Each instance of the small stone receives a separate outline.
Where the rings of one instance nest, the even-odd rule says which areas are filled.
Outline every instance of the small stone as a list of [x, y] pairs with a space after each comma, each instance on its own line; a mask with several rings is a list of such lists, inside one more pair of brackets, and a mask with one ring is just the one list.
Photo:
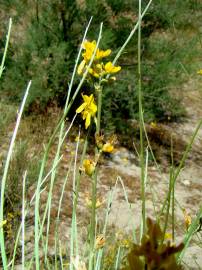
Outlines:
[[191, 182], [188, 180], [184, 180], [183, 183], [185, 186], [190, 186]]

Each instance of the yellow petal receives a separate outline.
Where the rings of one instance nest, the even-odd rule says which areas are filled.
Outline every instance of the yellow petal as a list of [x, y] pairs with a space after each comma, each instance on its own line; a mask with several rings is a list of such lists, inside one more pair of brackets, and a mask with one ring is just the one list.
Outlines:
[[114, 146], [112, 144], [108, 143], [107, 143], [103, 145], [102, 150], [104, 152], [109, 153], [113, 152], [114, 148]]
[[110, 55], [111, 54], [111, 50], [109, 49], [105, 51], [104, 51], [103, 55], [105, 56], [103, 57], [106, 57]]
[[88, 159], [84, 159], [83, 163], [83, 167], [84, 171], [87, 175], [91, 176], [95, 170], [95, 162], [92, 162], [94, 161]]
[[84, 59], [79, 65], [77, 71], [78, 75], [81, 75], [84, 69], [86, 63]]
[[88, 112], [85, 123], [85, 128], [86, 130], [89, 126], [91, 121], [91, 116]]
[[115, 66], [117, 67], [113, 67], [111, 73], [116, 73], [120, 71], [121, 69], [121, 67], [119, 66]]
[[106, 73], [116, 73], [121, 70], [121, 67], [119, 66], [115, 66], [111, 63], [113, 62], [110, 62], [106, 63], [104, 68], [105, 68]]
[[105, 57], [109, 56], [111, 54], [111, 50], [109, 49], [105, 51], [104, 50], [100, 50], [98, 49], [96, 53], [96, 59], [98, 60]]
[[91, 106], [92, 116], [96, 116], [95, 115], [97, 111], [97, 105], [93, 103]]
[[94, 40], [91, 42], [87, 40], [86, 39], [82, 45], [82, 47], [86, 50], [94, 50], [94, 49], [96, 46], [96, 41]]
[[90, 103], [93, 98], [94, 100], [93, 94], [89, 95], [91, 96], [83, 95], [82, 93], [82, 97], [85, 103], [87, 103], [89, 106], [89, 102]]
[[88, 104], [84, 102], [84, 103], [77, 108], [76, 113], [80, 113], [84, 110], [87, 105]]
[[108, 62], [106, 63], [104, 69], [105, 67], [106, 72], [111, 71], [112, 65], [113, 67], [112, 62]]

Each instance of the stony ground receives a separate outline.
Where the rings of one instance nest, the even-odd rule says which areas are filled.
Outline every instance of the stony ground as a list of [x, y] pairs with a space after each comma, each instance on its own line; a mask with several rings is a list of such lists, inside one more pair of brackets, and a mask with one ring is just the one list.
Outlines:
[[[121, 230], [129, 234], [133, 228], [139, 229], [141, 212], [140, 189], [140, 169], [136, 152], [117, 145], [116, 152], [109, 157], [105, 157], [101, 162], [98, 185], [98, 196], [103, 203], [98, 212], [98, 221], [102, 223], [109, 194], [114, 189], [114, 195], [109, 216], [109, 232], [113, 227], [113, 233]], [[202, 188], [202, 129], [200, 129], [187, 160], [176, 182], [176, 206], [175, 210], [176, 228], [176, 242], [180, 242], [183, 238], [185, 231], [183, 208], [193, 219], [201, 204]], [[190, 80], [190, 83], [184, 86], [184, 91], [183, 102], [187, 112], [187, 116], [182, 122], [169, 124], [166, 125], [157, 123], [153, 126], [148, 126], [148, 133], [158, 135], [154, 147], [159, 141], [159, 148], [164, 149], [167, 144], [162, 142], [173, 136], [176, 147], [176, 166], [181, 157], [180, 153], [184, 150], [200, 119], [202, 119], [202, 92], [194, 88], [194, 82]], [[166, 195], [168, 190], [169, 174], [169, 163], [167, 151], [162, 150], [161, 153], [159, 169], [150, 161], [148, 168], [148, 177], [146, 189], [146, 195], [147, 199], [146, 203], [147, 215], [155, 218], [155, 211], [158, 212]], [[48, 248], [49, 256], [54, 256], [55, 226], [58, 206], [65, 176], [69, 168], [70, 160], [74, 155], [76, 143], [72, 138], [66, 143], [66, 147], [63, 150], [63, 157], [61, 161], [57, 176], [57, 180], [54, 186], [51, 211], [51, 219], [49, 249]], [[60, 217], [59, 227], [59, 238], [62, 239], [62, 248], [65, 252], [66, 246], [70, 238], [70, 232], [72, 201], [72, 187], [73, 175], [71, 172], [65, 188]], [[89, 209], [86, 204], [86, 199], [89, 195], [90, 183], [89, 179], [83, 177], [81, 180], [78, 209], [79, 241], [83, 241], [87, 233], [87, 227], [89, 219]], [[187, 251], [184, 261], [187, 269], [199, 269], [198, 265], [202, 265], [202, 254], [201, 249], [193, 241]], [[28, 224], [26, 228], [26, 257], [30, 258], [33, 253], [34, 219], [34, 205], [31, 205], [28, 215]], [[33, 141], [35, 147], [32, 148], [34, 154], [41, 146], [41, 140], [37, 135], [37, 131], [33, 128], [22, 123], [22, 127], [26, 127], [35, 133]], [[41, 202], [40, 209], [43, 214], [48, 194], [48, 182], [47, 187], [41, 194]], [[35, 185], [33, 183], [28, 191], [28, 202], [34, 194]], [[7, 137], [7, 142], [2, 143], [1, 148], [1, 153], [4, 153], [10, 137]], [[54, 156], [56, 144], [51, 150], [50, 160]], [[51, 127], [50, 130], [45, 132], [46, 135], [51, 132]], [[57, 111], [51, 113], [56, 115]], [[40, 255], [43, 256], [42, 250]]]
[[[132, 228], [139, 229], [141, 211], [140, 190], [140, 169], [138, 165], [138, 159], [135, 151], [130, 151], [122, 147], [118, 147], [115, 153], [102, 161], [99, 177], [98, 188], [98, 196], [101, 200], [106, 202], [110, 191], [114, 188], [114, 196], [109, 217], [109, 227], [113, 227], [115, 231], [121, 230], [130, 234]], [[202, 189], [202, 172], [201, 168], [202, 162], [202, 129], [200, 129], [188, 159], [177, 180], [176, 187], [176, 206], [175, 210], [177, 243], [183, 239], [185, 232], [183, 209], [186, 209], [187, 213], [193, 218], [197, 212], [201, 203]], [[183, 101], [187, 111], [187, 117], [182, 123], [175, 123], [165, 126], [161, 124], [152, 128], [156, 129], [160, 128], [164, 132], [171, 133], [175, 140], [186, 147], [199, 121], [202, 117], [201, 98], [200, 92], [194, 91], [187, 91]], [[169, 172], [165, 165], [168, 166], [168, 161], [165, 164], [160, 166], [161, 171], [153, 164], [148, 166], [148, 181], [146, 189], [147, 198], [146, 207], [148, 216], [155, 217], [154, 207], [152, 199], [156, 200], [155, 209], [158, 212], [166, 195], [168, 190]], [[69, 227], [71, 219], [71, 198], [70, 191], [72, 188], [72, 179], [70, 178], [66, 188], [61, 214], [59, 229], [61, 239], [69, 241]], [[85, 201], [86, 196], [88, 196], [90, 184], [87, 178], [82, 179], [78, 210], [78, 222], [82, 238], [86, 236], [86, 226], [88, 225], [89, 211]], [[54, 255], [54, 231], [56, 212], [64, 179], [62, 171], [59, 180], [55, 183], [51, 216], [53, 221], [50, 230], [50, 246], [49, 251], [50, 255]], [[202, 257], [201, 249], [195, 243], [191, 243], [184, 260], [187, 269], [199, 269], [197, 265], [202, 265]], [[66, 150], [66, 154], [62, 163], [63, 171], [67, 170], [70, 156], [76, 145], [76, 142], [70, 142]], [[98, 219], [103, 219], [106, 207], [106, 203], [98, 210]], [[43, 191], [41, 198], [41, 209], [43, 209], [47, 196], [47, 192]], [[33, 224], [27, 229], [30, 236], [33, 231]], [[127, 202], [121, 182], [122, 181], [127, 195]], [[32, 251], [33, 247], [30, 243], [28, 250]], [[116, 180], [118, 184], [114, 187]], [[32, 216], [30, 211], [30, 217]]]

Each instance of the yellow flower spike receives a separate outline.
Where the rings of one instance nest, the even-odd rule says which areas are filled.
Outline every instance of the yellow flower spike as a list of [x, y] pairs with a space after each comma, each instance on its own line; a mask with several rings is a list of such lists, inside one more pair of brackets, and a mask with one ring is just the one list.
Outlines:
[[112, 153], [114, 150], [114, 146], [110, 143], [108, 142], [104, 144], [102, 148], [102, 151], [108, 153]]
[[91, 121], [91, 117], [94, 117], [95, 119], [95, 115], [97, 111], [97, 106], [94, 101], [94, 97], [92, 93], [90, 96], [84, 95], [82, 93], [82, 97], [84, 101], [78, 108], [77, 107], [76, 113], [82, 113], [82, 119], [85, 120], [85, 128], [87, 129], [90, 125]]
[[119, 66], [115, 66], [111, 63], [113, 62], [109, 62], [105, 64], [104, 69], [107, 74], [111, 74], [119, 72], [121, 69], [121, 67]]
[[198, 72], [197, 70], [197, 74], [202, 75], [202, 70], [201, 68]]
[[88, 176], [92, 176], [92, 174], [93, 174], [95, 170], [96, 164], [95, 162], [89, 159], [84, 159], [83, 162], [83, 170]]
[[2, 228], [5, 224], [6, 226], [7, 221], [8, 220], [2, 220], [4, 221], [0, 222], [0, 228]]
[[103, 234], [101, 234], [96, 237], [95, 245], [95, 249], [99, 249], [103, 248], [106, 242], [106, 240]]

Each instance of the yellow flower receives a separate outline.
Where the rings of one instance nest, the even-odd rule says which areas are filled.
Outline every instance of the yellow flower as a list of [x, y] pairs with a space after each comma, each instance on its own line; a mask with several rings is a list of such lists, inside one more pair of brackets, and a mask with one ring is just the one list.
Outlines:
[[85, 51], [82, 55], [86, 63], [89, 62], [92, 57], [93, 54], [96, 47], [96, 42], [95, 40], [91, 42], [90, 42], [87, 40], [86, 39], [82, 45], [83, 49], [85, 49]]
[[114, 146], [110, 143], [108, 142], [104, 144], [102, 148], [102, 151], [108, 153], [112, 153], [114, 149]]
[[[96, 42], [95, 40], [91, 42], [87, 40], [85, 40], [83, 44], [82, 45], [82, 46], [85, 51], [82, 55], [86, 63], [89, 62], [92, 57], [96, 47]], [[104, 51], [104, 50], [97, 49], [95, 56], [95, 60], [99, 60], [108, 56], [111, 54], [111, 50], [109, 49]]]
[[111, 50], [109, 49], [104, 51], [104, 50], [97, 49], [96, 54], [96, 60], [98, 60], [106, 57], [110, 55], [111, 54]]
[[83, 170], [86, 174], [90, 176], [94, 173], [95, 169], [96, 163], [91, 160], [87, 159], [84, 159], [83, 162]]
[[109, 62], [105, 64], [104, 69], [107, 74], [110, 74], [119, 72], [121, 69], [121, 67], [119, 66], [115, 66], [111, 63], [113, 62]]
[[200, 69], [197, 73], [197, 74], [202, 75], [202, 69]]
[[84, 95], [82, 93], [82, 97], [84, 101], [82, 105], [77, 108], [76, 113], [82, 113], [82, 117], [84, 121], [85, 119], [85, 128], [87, 129], [89, 126], [91, 122], [91, 117], [95, 117], [94, 118], [96, 121], [95, 115], [97, 111], [97, 106], [94, 101], [94, 97], [92, 93], [90, 96]]

